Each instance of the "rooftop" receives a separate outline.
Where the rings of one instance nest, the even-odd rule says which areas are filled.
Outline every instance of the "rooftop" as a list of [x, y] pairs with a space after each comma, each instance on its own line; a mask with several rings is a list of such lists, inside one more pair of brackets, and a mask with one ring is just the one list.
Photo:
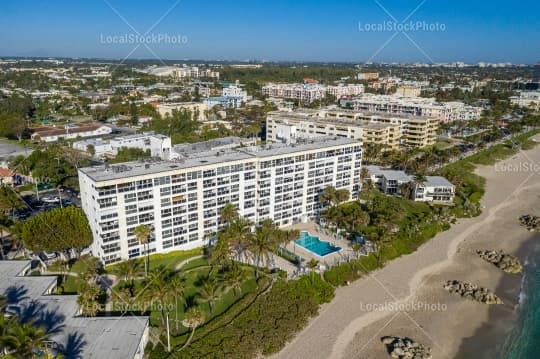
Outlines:
[[[347, 138], [327, 137], [318, 137], [312, 139], [299, 141], [295, 144], [274, 143], [260, 146], [239, 147], [217, 150], [206, 142], [186, 145], [186, 150], [177, 158], [173, 160], [151, 160], [132, 162], [109, 166], [104, 165], [82, 168], [78, 170], [96, 182], [101, 182], [120, 179], [130, 177], [134, 177], [160, 173], [175, 172], [182, 169], [198, 168], [228, 162], [285, 155], [297, 152], [310, 151], [316, 151], [321, 149], [360, 143], [356, 140]], [[212, 141], [226, 141], [233, 141], [226, 138]]]
[[454, 185], [445, 178], [440, 176], [426, 176], [426, 182], [424, 183], [426, 186], [443, 187], [454, 187]]
[[297, 113], [285, 111], [276, 111], [270, 113], [274, 119], [279, 120], [296, 120], [308, 122], [316, 124], [325, 125], [330, 124], [346, 126], [351, 126], [372, 129], [384, 129], [390, 126], [399, 126], [396, 124], [389, 124], [375, 123], [364, 120], [355, 120], [346, 118], [324, 117], [316, 115], [309, 115], [301, 113]]
[[8, 305], [18, 308], [20, 312], [19, 316], [31, 318], [38, 324], [50, 329], [56, 328], [51, 337], [58, 345], [58, 351], [66, 357], [89, 358], [133, 358], [138, 350], [143, 336], [148, 325], [148, 317], [137, 317], [129, 315], [122, 317], [82, 317], [78, 316], [79, 309], [76, 295], [46, 295], [45, 292], [56, 285], [57, 276], [23, 276], [22, 272], [30, 266], [30, 261], [0, 261], [0, 293], [6, 296], [8, 300]]

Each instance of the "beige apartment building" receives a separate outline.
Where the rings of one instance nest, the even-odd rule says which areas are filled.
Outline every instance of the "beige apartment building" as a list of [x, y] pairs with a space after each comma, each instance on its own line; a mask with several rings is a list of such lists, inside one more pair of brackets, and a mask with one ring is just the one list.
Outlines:
[[300, 138], [311, 138], [325, 136], [335, 136], [355, 139], [364, 143], [373, 143], [384, 144], [387, 150], [398, 149], [399, 145], [400, 130], [398, 125], [373, 123], [366, 121], [357, 121], [348, 119], [320, 117], [312, 114], [276, 111], [268, 114], [266, 127], [267, 131], [266, 136], [267, 141], [293, 143]]
[[432, 145], [436, 142], [439, 120], [427, 117], [405, 116], [375, 113], [369, 113], [343, 109], [324, 109], [316, 110], [303, 109], [293, 112], [270, 112], [267, 117], [267, 140], [278, 142], [283, 141], [287, 142], [290, 137], [311, 137], [321, 135], [332, 135], [357, 139], [365, 143], [374, 143], [387, 145], [387, 149], [398, 149], [400, 145], [404, 147], [422, 147]]

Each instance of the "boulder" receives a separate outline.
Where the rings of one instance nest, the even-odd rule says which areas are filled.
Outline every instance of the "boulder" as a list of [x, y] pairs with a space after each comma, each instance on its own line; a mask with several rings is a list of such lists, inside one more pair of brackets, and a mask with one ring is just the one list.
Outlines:
[[464, 298], [487, 304], [503, 304], [502, 300], [495, 294], [488, 290], [484, 288], [480, 288], [473, 284], [465, 282], [460, 282], [456, 280], [448, 280], [443, 286], [448, 292], [457, 294]]
[[519, 217], [519, 222], [520, 220], [521, 225], [525, 226], [529, 231], [540, 231], [540, 217], [528, 214]]
[[494, 265], [505, 272], [513, 274], [517, 274], [522, 272], [523, 270], [522, 264], [518, 258], [512, 255], [504, 253], [501, 251], [478, 250], [477, 253], [479, 257], [490, 263]]
[[431, 349], [409, 338], [403, 338], [390, 336], [386, 336], [381, 338], [381, 342], [386, 346], [388, 354], [393, 358], [402, 359], [406, 358], [411, 359], [420, 358], [431, 359]]

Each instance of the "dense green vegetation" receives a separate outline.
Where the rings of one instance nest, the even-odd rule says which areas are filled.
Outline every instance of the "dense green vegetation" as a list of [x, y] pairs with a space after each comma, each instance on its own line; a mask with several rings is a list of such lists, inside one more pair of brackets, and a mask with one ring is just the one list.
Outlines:
[[82, 209], [73, 207], [68, 207], [64, 208], [58, 208], [45, 212], [40, 213], [21, 223], [16, 228], [17, 236], [21, 239], [25, 246], [35, 252], [47, 251], [52, 252], [64, 252], [68, 258], [70, 257], [68, 253], [71, 249], [79, 251], [89, 246], [92, 242], [92, 234], [86, 217]]
[[123, 147], [118, 150], [118, 152], [114, 159], [107, 161], [110, 163], [119, 163], [133, 161], [141, 159], [150, 157], [151, 153], [149, 149], [145, 150], [147, 151], [137, 148], [131, 148]]
[[259, 297], [226, 326], [196, 338], [188, 347], [181, 351], [173, 352], [170, 358], [199, 358], [203, 357], [224, 358], [254, 358], [260, 353], [266, 355], [277, 352], [293, 337], [295, 333], [303, 328], [311, 317], [316, 315], [320, 304], [329, 302], [334, 297], [334, 289], [317, 275], [310, 275], [295, 281], [277, 281], [268, 292]]
[[11, 159], [9, 167], [19, 173], [26, 175], [31, 175], [38, 184], [65, 185], [74, 188], [78, 188], [78, 177], [77, 168], [85, 166], [89, 164], [89, 160], [82, 154], [78, 151], [60, 144], [54, 144], [42, 149], [35, 149], [28, 157], [18, 156]]

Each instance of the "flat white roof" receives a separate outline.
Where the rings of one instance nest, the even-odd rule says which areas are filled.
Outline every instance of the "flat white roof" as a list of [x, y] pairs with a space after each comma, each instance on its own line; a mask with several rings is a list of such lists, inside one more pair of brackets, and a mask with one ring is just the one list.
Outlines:
[[261, 146], [239, 147], [233, 149], [219, 150], [217, 151], [213, 150], [202, 152], [198, 155], [188, 153], [187, 155], [174, 160], [150, 160], [134, 162], [129, 162], [110, 166], [104, 165], [82, 168], [79, 171], [98, 183], [99, 182], [124, 178], [134, 177], [160, 173], [176, 171], [182, 169], [196, 168], [216, 164], [251, 159], [277, 156], [306, 151], [314, 151], [326, 148], [338, 147], [343, 145], [360, 144], [357, 140], [340, 137], [318, 137], [293, 144], [274, 143]]

